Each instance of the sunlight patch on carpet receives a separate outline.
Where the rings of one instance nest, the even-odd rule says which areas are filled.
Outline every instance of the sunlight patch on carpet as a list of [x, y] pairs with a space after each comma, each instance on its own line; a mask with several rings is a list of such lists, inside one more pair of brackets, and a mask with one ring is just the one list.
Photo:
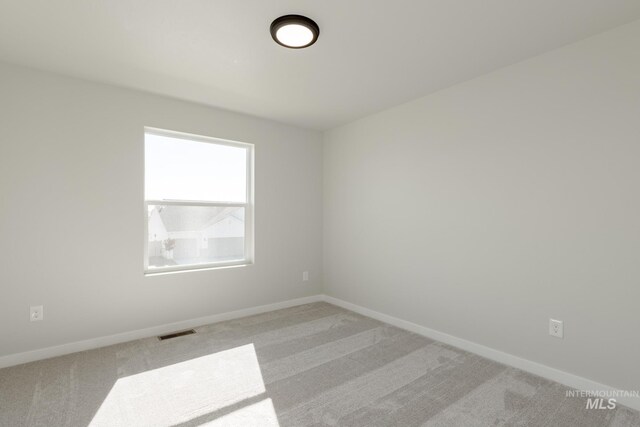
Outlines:
[[[253, 343], [228, 350], [192, 359], [118, 379], [94, 417], [90, 425], [94, 427], [101, 426], [127, 425], [146, 426], [170, 426], [186, 422], [198, 418], [259, 395], [265, 393], [265, 388]], [[227, 417], [240, 417], [262, 411], [268, 419], [272, 413], [276, 424], [265, 424], [278, 426], [270, 399], [266, 399], [247, 407], [238, 409], [219, 418], [220, 423]], [[209, 421], [209, 425], [220, 425], [217, 419]]]

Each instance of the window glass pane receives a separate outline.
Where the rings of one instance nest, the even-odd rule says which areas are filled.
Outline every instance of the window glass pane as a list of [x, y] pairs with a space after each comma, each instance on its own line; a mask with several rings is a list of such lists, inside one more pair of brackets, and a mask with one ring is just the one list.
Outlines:
[[145, 134], [145, 200], [177, 200], [246, 202], [246, 175], [247, 149], [243, 148], [152, 134]]
[[245, 207], [178, 206], [174, 205], [150, 205], [148, 207], [148, 263], [149, 269], [172, 266], [193, 265], [239, 260], [244, 260], [245, 214]]

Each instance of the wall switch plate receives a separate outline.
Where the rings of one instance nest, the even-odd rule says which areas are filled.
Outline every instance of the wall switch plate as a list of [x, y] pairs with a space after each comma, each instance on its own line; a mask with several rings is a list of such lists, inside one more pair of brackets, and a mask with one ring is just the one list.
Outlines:
[[559, 338], [563, 338], [563, 321], [553, 319], [549, 319], [549, 334], [552, 336]]
[[308, 281], [309, 279], [309, 273], [308, 271], [304, 271], [303, 274], [302, 280], [304, 281]]
[[33, 321], [39, 321], [43, 320], [43, 306], [31, 306], [30, 309], [30, 320]]

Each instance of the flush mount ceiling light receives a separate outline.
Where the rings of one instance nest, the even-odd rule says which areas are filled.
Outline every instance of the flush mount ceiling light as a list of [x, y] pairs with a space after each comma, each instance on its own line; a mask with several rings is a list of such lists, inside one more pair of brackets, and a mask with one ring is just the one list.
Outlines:
[[306, 17], [298, 15], [286, 15], [278, 18], [273, 21], [270, 28], [270, 32], [275, 42], [285, 47], [295, 49], [299, 49], [308, 47], [315, 43], [319, 35], [319, 27], [314, 21]]

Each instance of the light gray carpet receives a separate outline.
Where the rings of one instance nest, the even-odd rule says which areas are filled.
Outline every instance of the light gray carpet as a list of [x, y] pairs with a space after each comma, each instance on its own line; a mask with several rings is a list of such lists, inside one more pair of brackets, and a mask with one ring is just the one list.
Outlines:
[[564, 426], [640, 426], [640, 414], [620, 406], [614, 410], [586, 409], [586, 399], [567, 397], [563, 386], [325, 303], [315, 303], [197, 328], [197, 334], [164, 341], [150, 338], [0, 370], [0, 425], [5, 426], [248, 426]]

